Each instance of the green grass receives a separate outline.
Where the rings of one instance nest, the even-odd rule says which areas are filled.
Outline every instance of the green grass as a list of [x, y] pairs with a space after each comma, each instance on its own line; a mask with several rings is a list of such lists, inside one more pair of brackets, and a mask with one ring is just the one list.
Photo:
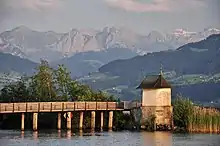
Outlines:
[[[112, 76], [107, 74], [99, 73], [91, 73], [89, 77], [85, 77], [81, 78], [81, 81], [84, 83], [88, 84], [97, 89], [103, 90], [114, 95], [118, 97], [122, 97], [133, 96], [139, 97], [140, 95], [140, 91], [135, 88], [141, 81], [142, 80], [138, 78], [138, 76], [136, 82], [132, 81], [132, 83], [137, 83], [132, 85], [134, 86], [129, 87], [127, 82], [123, 82], [121, 81], [121, 77], [117, 76]], [[164, 75], [166, 79], [170, 82], [172, 86], [180, 86], [187, 85], [200, 84], [208, 82], [219, 82], [220, 84], [220, 73], [211, 76], [200, 74], [191, 74], [180, 76], [176, 76], [175, 72], [165, 72]]]
[[199, 74], [188, 74], [190, 75], [185, 75], [175, 78], [171, 79], [170, 81], [176, 85], [186, 85], [197, 84], [209, 82], [213, 81], [214, 82], [219, 82], [220, 80], [220, 74], [217, 74], [210, 76]]

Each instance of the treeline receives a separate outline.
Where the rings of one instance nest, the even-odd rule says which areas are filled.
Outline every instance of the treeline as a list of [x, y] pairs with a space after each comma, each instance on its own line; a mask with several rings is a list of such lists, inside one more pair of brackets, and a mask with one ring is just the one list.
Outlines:
[[184, 98], [180, 96], [178, 96], [173, 102], [173, 115], [174, 125], [178, 128], [183, 130], [187, 132], [199, 132], [208, 133], [212, 132], [219, 133], [220, 131], [220, 110], [218, 109], [212, 108], [208, 108], [200, 106], [194, 105], [192, 101], [186, 98]]
[[2, 102], [32, 102], [39, 101], [37, 102], [50, 101], [117, 101], [114, 97], [107, 94], [101, 91], [94, 91], [88, 86], [71, 79], [70, 74], [67, 70], [63, 65], [59, 65], [57, 69], [54, 69], [50, 67], [47, 61], [42, 60], [40, 64], [36, 69], [36, 73], [30, 77], [25, 76], [21, 77], [21, 79], [16, 82], [10, 83], [5, 83], [8, 84], [1, 89], [0, 100]]
[[[70, 74], [67, 69], [63, 65], [59, 65], [56, 69], [50, 67], [47, 61], [41, 60], [40, 65], [36, 69], [35, 75], [29, 77], [25, 76], [21, 77], [19, 81], [13, 82], [5, 83], [6, 85], [1, 89], [0, 94], [0, 102], [29, 102], [64, 101], [119, 101], [118, 99], [101, 91], [94, 91], [88, 86], [80, 83], [75, 80], [71, 79]], [[52, 127], [55, 128], [56, 124], [57, 113], [39, 113], [39, 127], [43, 127], [40, 125], [45, 125], [46, 128]], [[12, 128], [11, 125], [17, 128], [20, 128], [20, 115], [16, 115], [12, 114], [13, 115], [7, 115], [7, 118], [1, 121], [1, 127], [7, 128]], [[123, 129], [127, 122], [129, 117], [127, 115], [126, 119], [122, 113], [123, 112], [114, 112], [114, 125], [119, 128]], [[89, 128], [90, 120], [90, 114], [88, 111], [85, 115], [85, 127], [88, 126]], [[28, 114], [25, 119], [27, 123], [26, 125], [31, 125], [32, 119], [32, 115]], [[73, 123], [79, 124], [78, 123], [79, 116], [76, 112], [73, 118]], [[62, 123], [65, 128], [65, 118]]]

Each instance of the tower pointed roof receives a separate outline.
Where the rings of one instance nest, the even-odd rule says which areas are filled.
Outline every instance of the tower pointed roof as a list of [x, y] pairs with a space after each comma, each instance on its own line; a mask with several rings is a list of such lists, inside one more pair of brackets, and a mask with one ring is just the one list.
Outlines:
[[162, 66], [161, 64], [160, 73], [159, 75], [152, 75], [146, 76], [139, 86], [138, 85], [137, 89], [149, 89], [164, 88], [171, 88], [171, 85], [167, 82], [163, 76], [162, 67]]

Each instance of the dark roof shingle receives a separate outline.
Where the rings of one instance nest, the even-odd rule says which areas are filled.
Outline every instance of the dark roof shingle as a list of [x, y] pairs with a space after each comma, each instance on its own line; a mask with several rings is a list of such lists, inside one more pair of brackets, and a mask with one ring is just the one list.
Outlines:
[[137, 88], [138, 89], [145, 89], [160, 88], [171, 88], [171, 85], [164, 79], [162, 75], [149, 75], [151, 76], [147, 76], [141, 83]]

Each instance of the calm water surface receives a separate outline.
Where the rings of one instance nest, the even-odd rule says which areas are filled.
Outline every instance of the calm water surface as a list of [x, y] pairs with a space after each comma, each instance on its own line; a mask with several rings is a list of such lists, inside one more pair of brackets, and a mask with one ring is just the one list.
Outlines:
[[39, 133], [28, 131], [24, 132], [23, 134], [19, 131], [0, 131], [0, 146], [220, 146], [220, 135], [214, 134], [173, 134], [165, 132], [157, 132], [153, 133], [145, 132], [130, 132], [126, 131], [122, 132], [114, 132], [92, 133], [83, 133], [85, 134], [80, 133], [76, 134], [69, 132], [63, 131], [59, 133], [57, 131], [43, 132], [37, 132]]

